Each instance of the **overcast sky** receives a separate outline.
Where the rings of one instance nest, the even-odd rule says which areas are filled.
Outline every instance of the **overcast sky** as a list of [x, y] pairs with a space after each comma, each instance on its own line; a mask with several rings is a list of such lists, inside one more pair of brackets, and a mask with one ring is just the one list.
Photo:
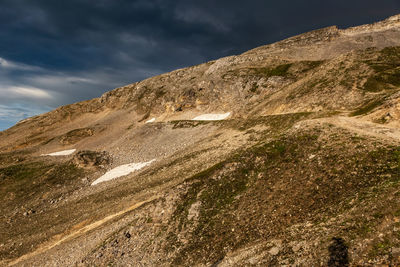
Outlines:
[[9, 127], [21, 119], [47, 111], [62, 105], [96, 97], [111, 89], [179, 68], [197, 64], [229, 55], [238, 54], [255, 47], [277, 41], [297, 34], [327, 26], [336, 25], [341, 28], [374, 22], [396, 14], [400, 13], [400, 0], [394, 0], [262, 0], [195, 0], [70, 0], [66, 1], [46, 0], [0, 0], [0, 130]]

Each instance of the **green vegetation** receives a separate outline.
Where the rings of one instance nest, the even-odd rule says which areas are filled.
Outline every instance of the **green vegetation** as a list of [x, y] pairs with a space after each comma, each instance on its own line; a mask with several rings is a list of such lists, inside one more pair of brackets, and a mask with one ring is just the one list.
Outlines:
[[13, 180], [13, 182], [21, 182], [27, 179], [31, 180], [33, 178], [42, 176], [42, 175], [48, 171], [51, 166], [47, 166], [43, 163], [37, 162], [39, 163], [34, 163], [20, 164], [7, 167], [3, 168], [0, 169], [0, 173], [4, 175], [6, 177]]
[[202, 121], [180, 120], [168, 122], [173, 125], [173, 129], [186, 128], [192, 128], [205, 125], [213, 125], [228, 128], [236, 129], [241, 131], [245, 131], [249, 129], [258, 125], [263, 125], [270, 126], [274, 133], [278, 133], [289, 128], [296, 122], [307, 118], [323, 116], [323, 115], [312, 113], [314, 112], [297, 112], [299, 113], [294, 113], [278, 115], [270, 115], [266, 116], [256, 117], [249, 118], [245, 120], [239, 119], [232, 119], [217, 121]]
[[254, 68], [250, 69], [257, 75], [262, 76], [272, 77], [270, 76], [286, 76], [288, 73], [289, 68], [293, 65], [291, 64], [281, 64], [283, 65], [279, 65], [273, 68], [268, 68], [264, 67], [260, 68]]
[[[322, 144], [326, 145], [325, 141], [320, 139], [321, 132], [314, 130], [312, 132], [298, 133], [294, 136], [283, 136], [273, 141], [262, 142], [252, 148], [238, 151], [227, 160], [219, 163], [187, 180], [190, 185], [178, 204], [168, 225], [176, 225], [167, 232], [167, 248], [177, 253], [173, 263], [177, 265], [189, 265], [195, 262], [216, 262], [224, 257], [224, 247], [234, 250], [246, 244], [262, 239], [262, 233], [277, 234], [292, 223], [306, 221], [325, 221], [349, 210], [356, 204], [340, 205], [349, 198], [354, 199], [354, 193], [370, 195], [373, 200], [382, 186], [400, 182], [400, 147], [379, 147], [372, 151], [363, 147], [356, 150], [351, 147], [362, 141], [366, 140], [342, 133], [317, 157], [309, 158], [310, 154], [319, 154]], [[347, 238], [352, 240], [369, 236], [384, 218], [387, 210], [373, 210], [369, 219], [355, 216], [351, 218], [355, 222], [344, 230]], [[197, 207], [197, 218], [187, 218], [195, 202]], [[378, 250], [383, 253], [386, 248], [377, 246]], [[182, 236], [187, 242], [182, 242]]]
[[257, 117], [249, 118], [245, 120], [236, 119], [219, 121], [215, 123], [222, 126], [240, 130], [241, 131], [245, 131], [249, 129], [258, 125], [262, 125], [269, 126], [271, 130], [270, 134], [274, 133], [277, 134], [291, 127], [295, 123], [301, 120], [314, 117], [318, 117], [318, 114], [310, 112], [299, 112], [295, 113], [276, 115], [272, 115]]
[[156, 98], [159, 98], [163, 96], [167, 93], [166, 91], [162, 89], [164, 87], [162, 87], [158, 89], [155, 93]]
[[[11, 251], [0, 250], [0, 259], [17, 257], [27, 253], [39, 244], [45, 241], [48, 237], [56, 234], [65, 231], [65, 226], [70, 223], [71, 210], [67, 211], [68, 207], [64, 207], [64, 210], [51, 207], [49, 202], [62, 199], [72, 191], [76, 189], [76, 182], [80, 180], [84, 175], [84, 171], [69, 163], [24, 162], [19, 164], [0, 168], [0, 195], [3, 197], [0, 205], [0, 210], [4, 216], [13, 217], [13, 220], [9, 222], [8, 227], [12, 227], [19, 231], [8, 231], [1, 234], [4, 240], [12, 239], [17, 240], [25, 240], [22, 244]], [[75, 208], [74, 212], [80, 210]], [[6, 224], [1, 225], [3, 228]], [[24, 215], [29, 211], [28, 215]]]
[[173, 129], [188, 128], [196, 128], [194, 127], [210, 124], [216, 123], [212, 121], [201, 121], [183, 120], [178, 120], [174, 121], [168, 122], [173, 125]]
[[327, 78], [315, 78], [317, 79], [313, 79], [309, 80], [298, 88], [293, 92], [287, 96], [287, 100], [293, 100], [300, 97], [304, 96], [308, 94], [316, 88], [321, 88], [319, 89], [325, 90], [328, 88], [332, 87], [333, 84], [334, 86], [334, 81]]
[[393, 246], [389, 240], [386, 239], [381, 242], [376, 242], [373, 246], [369, 253], [369, 257], [372, 258], [383, 255], [387, 255], [389, 251]]
[[[167, 239], [170, 244], [169, 249], [175, 249], [183, 246], [176, 234], [178, 232], [183, 231], [189, 227], [194, 226], [192, 234], [201, 238], [191, 238], [189, 244], [182, 249], [175, 260], [174, 264], [182, 264], [188, 259], [184, 256], [189, 253], [198, 259], [204, 255], [211, 253], [210, 258], [217, 259], [221, 257], [222, 245], [236, 247], [242, 243], [246, 243], [259, 238], [259, 234], [250, 229], [238, 229], [238, 231], [247, 231], [245, 235], [241, 236], [241, 240], [238, 241], [235, 231], [235, 219], [232, 212], [238, 208], [240, 196], [246, 192], [248, 188], [254, 184], [257, 178], [254, 173], [265, 169], [266, 166], [258, 166], [254, 159], [258, 157], [265, 157], [269, 159], [267, 166], [272, 166], [278, 161], [282, 160], [286, 162], [285, 156], [290, 155], [290, 158], [295, 157], [296, 153], [297, 144], [283, 140], [278, 140], [256, 146], [250, 150], [240, 151], [227, 160], [219, 163], [197, 174], [188, 180], [191, 184], [188, 192], [182, 197], [182, 201], [178, 204], [174, 213], [172, 220], [177, 222], [177, 231], [169, 232]], [[201, 203], [199, 210], [199, 215], [195, 222], [188, 219], [189, 210], [195, 202]], [[298, 137], [303, 142], [314, 142], [318, 136], [314, 135], [303, 135]], [[223, 239], [223, 243], [216, 241]]]
[[379, 72], [368, 78], [365, 84], [364, 85], [364, 89], [365, 91], [374, 92], [378, 92], [387, 89], [391, 89], [391, 86], [399, 87], [400, 85], [400, 67], [398, 67], [394, 69], [391, 69]]
[[150, 88], [146, 87], [148, 86], [142, 86], [144, 87], [139, 87], [135, 88], [138, 90], [136, 92], [137, 96], [136, 96], [138, 101], [141, 101], [146, 95], [150, 93]]
[[224, 74], [222, 78], [226, 80], [226, 77], [230, 77], [231, 75], [235, 76], [244, 77], [248, 78], [250, 76], [265, 77], [267, 78], [273, 76], [281, 76], [285, 77], [289, 75], [289, 71], [290, 67], [294, 64], [291, 63], [289, 64], [283, 64], [273, 67], [261, 67], [247, 68], [235, 69], [231, 70]]
[[301, 72], [306, 72], [316, 68], [323, 64], [326, 61], [301, 61], [300, 64], [304, 65], [304, 67]]
[[93, 135], [94, 133], [94, 129], [90, 128], [78, 128], [80, 129], [75, 129], [68, 132], [60, 137], [60, 142], [63, 144], [74, 144], [87, 137], [89, 137]]
[[366, 114], [370, 112], [377, 107], [383, 104], [384, 103], [384, 99], [376, 99], [378, 100], [374, 100], [370, 102], [369, 102], [356, 110], [349, 115], [351, 116], [357, 116]]
[[371, 76], [370, 76], [364, 86], [365, 91], [373, 92], [377, 92], [395, 87], [400, 87], [400, 47], [389, 47], [382, 50], [377, 60], [371, 60], [365, 62], [376, 72]]
[[53, 186], [58, 184], [63, 185], [67, 184], [72, 180], [81, 177], [83, 171], [72, 164], [68, 163], [64, 163], [59, 165], [53, 164], [47, 164], [43, 162], [32, 162], [28, 163], [24, 163], [1, 168], [0, 169], [0, 176], [4, 177], [0, 181], [0, 185], [4, 194], [12, 192], [16, 193], [16, 197], [26, 198], [25, 194], [34, 192], [39, 195], [44, 192], [48, 186]]
[[387, 47], [381, 50], [379, 61], [382, 61], [387, 62], [385, 63], [394, 67], [400, 65], [400, 46], [396, 46], [398, 47]]
[[[247, 78], [250, 76], [263, 77], [268, 78], [273, 76], [288, 77], [293, 77], [296, 73], [301, 74], [309, 71], [318, 67], [326, 61], [300, 61], [293, 63], [286, 63], [275, 66], [256, 67], [242, 68], [230, 70], [221, 77], [224, 79], [231, 79], [233, 75], [235, 77], [240, 77]], [[250, 92], [256, 92], [258, 88], [257, 84], [253, 83], [250, 89]]]
[[[222, 170], [227, 162], [222, 162], [192, 177], [193, 184], [185, 195], [182, 202], [177, 206], [172, 219], [178, 222], [178, 231], [182, 231], [191, 225], [195, 225], [192, 235], [206, 238], [195, 239], [191, 239], [189, 244], [183, 248], [175, 259], [173, 264], [181, 264], [187, 260], [185, 255], [190, 252], [194, 257], [199, 258], [203, 256], [204, 249], [210, 246], [216, 249], [211, 251], [206, 249], [208, 253], [212, 254], [208, 256], [214, 259], [219, 258], [222, 249], [221, 242], [207, 245], [208, 242], [215, 240], [215, 238], [223, 238], [226, 244], [235, 245], [234, 236], [228, 231], [224, 230], [224, 226], [220, 223], [225, 220], [228, 225], [234, 218], [228, 214], [231, 209], [236, 197], [246, 190], [249, 177], [249, 171], [244, 165], [224, 175], [215, 177], [214, 174]], [[188, 219], [189, 208], [197, 201], [201, 204], [199, 211], [199, 216], [195, 219], [196, 223]], [[179, 242], [175, 231], [168, 233], [167, 240], [171, 244], [170, 249], [181, 247], [183, 245]]]

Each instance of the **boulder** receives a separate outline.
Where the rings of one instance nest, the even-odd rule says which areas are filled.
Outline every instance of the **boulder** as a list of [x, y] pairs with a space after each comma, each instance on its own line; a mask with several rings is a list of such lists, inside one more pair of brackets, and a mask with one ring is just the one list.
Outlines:
[[84, 150], [86, 151], [80, 151], [76, 154], [72, 160], [74, 164], [78, 167], [83, 168], [103, 168], [111, 163], [111, 157], [108, 152], [104, 151], [100, 152], [92, 151]]

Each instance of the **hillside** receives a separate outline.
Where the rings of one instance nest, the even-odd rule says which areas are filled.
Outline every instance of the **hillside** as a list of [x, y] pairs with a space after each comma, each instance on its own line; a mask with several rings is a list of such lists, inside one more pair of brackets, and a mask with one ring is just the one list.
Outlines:
[[7, 266], [314, 266], [353, 266], [400, 265], [400, 14], [378, 23], [341, 30], [336, 27], [324, 28], [251, 50], [243, 54], [224, 58], [157, 76], [110, 91], [98, 98], [61, 107], [48, 113], [27, 119], [0, 134], [0, 265]]

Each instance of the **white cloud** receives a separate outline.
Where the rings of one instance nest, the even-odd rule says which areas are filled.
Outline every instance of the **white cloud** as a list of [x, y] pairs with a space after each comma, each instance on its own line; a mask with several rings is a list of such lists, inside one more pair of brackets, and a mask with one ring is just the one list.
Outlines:
[[79, 77], [71, 76], [70, 76], [65, 78], [67, 82], [75, 83], [79, 82], [80, 83], [84, 83], [97, 84], [100, 82], [97, 80], [92, 79], [88, 78]]
[[47, 111], [50, 109], [47, 107], [40, 107], [40, 108], [24, 103], [26, 104], [18, 104], [4, 105], [0, 104], [0, 120], [18, 121], [19, 120], [39, 114]]
[[28, 76], [25, 80], [26, 83], [32, 84], [39, 87], [47, 88], [51, 88], [64, 87], [68, 84], [81, 83], [93, 84], [97, 84], [100, 82], [96, 80], [89, 78], [73, 76], [69, 76], [62, 73], [58, 74], [44, 75], [36, 75], [29, 77]]
[[16, 96], [20, 96], [26, 98], [32, 98], [47, 99], [51, 99], [53, 98], [51, 94], [48, 92], [44, 90], [37, 88], [30, 87], [32, 88], [26, 87], [10, 87], [5, 89], [5, 91], [8, 93], [14, 94]]
[[6, 60], [0, 57], [0, 66], [4, 67], [5, 68], [10, 68], [10, 62], [9, 62]]
[[19, 63], [13, 61], [7, 60], [1, 57], [0, 58], [0, 70], [2, 69], [11, 70], [15, 70], [34, 71], [42, 71], [43, 69], [41, 68], [36, 66]]

